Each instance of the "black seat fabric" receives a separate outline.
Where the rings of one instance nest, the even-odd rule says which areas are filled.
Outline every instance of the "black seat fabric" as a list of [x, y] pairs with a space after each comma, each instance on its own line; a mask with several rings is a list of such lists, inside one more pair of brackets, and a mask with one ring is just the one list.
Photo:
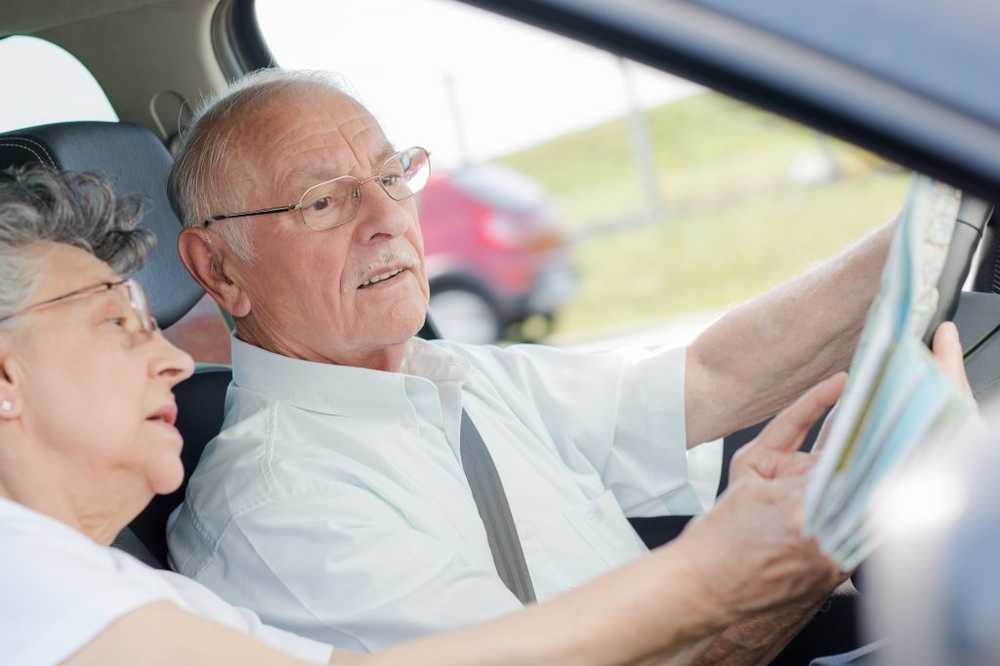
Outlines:
[[157, 247], [136, 276], [148, 293], [153, 312], [162, 327], [166, 328], [185, 314], [201, 297], [203, 292], [187, 273], [176, 252], [176, 241], [181, 225], [170, 204], [166, 190], [167, 178], [173, 159], [162, 143], [146, 128], [125, 123], [103, 122], [72, 122], [46, 125], [0, 134], [0, 170], [35, 163], [41, 163], [62, 170], [94, 172], [111, 178], [117, 192], [124, 194], [138, 193], [144, 197], [143, 226], [154, 231], [158, 239]]
[[187, 483], [208, 442], [217, 435], [222, 425], [226, 392], [232, 376], [230, 369], [224, 366], [209, 366], [198, 369], [192, 377], [175, 387], [174, 392], [178, 408], [177, 427], [185, 440], [181, 456], [185, 472], [184, 480], [180, 488], [171, 494], [156, 496], [142, 513], [131, 522], [130, 528], [163, 568], [167, 567], [166, 525], [171, 512], [183, 501]]

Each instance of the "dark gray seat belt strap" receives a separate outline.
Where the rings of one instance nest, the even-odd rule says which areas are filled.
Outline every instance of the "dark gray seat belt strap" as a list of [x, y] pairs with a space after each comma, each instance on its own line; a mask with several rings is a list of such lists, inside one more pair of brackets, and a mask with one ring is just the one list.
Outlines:
[[524, 605], [535, 601], [535, 593], [516, 528], [501, 481], [491, 456], [479, 432], [464, 409], [463, 411], [460, 433], [460, 454], [463, 468], [471, 489], [473, 497], [485, 528], [496, 569], [502, 581]]

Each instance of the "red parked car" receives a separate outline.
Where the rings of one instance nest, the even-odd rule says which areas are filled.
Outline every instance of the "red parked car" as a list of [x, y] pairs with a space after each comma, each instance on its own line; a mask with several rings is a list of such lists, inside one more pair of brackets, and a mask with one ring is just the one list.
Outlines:
[[434, 174], [420, 195], [419, 207], [431, 290], [430, 312], [443, 337], [466, 342], [481, 343], [494, 342], [504, 335], [510, 325], [519, 323], [535, 315], [541, 315], [550, 327], [556, 312], [575, 292], [578, 277], [569, 260], [569, 244], [567, 236], [554, 216], [554, 207], [540, 187], [526, 176], [503, 166], [490, 164], [464, 167], [454, 171]]

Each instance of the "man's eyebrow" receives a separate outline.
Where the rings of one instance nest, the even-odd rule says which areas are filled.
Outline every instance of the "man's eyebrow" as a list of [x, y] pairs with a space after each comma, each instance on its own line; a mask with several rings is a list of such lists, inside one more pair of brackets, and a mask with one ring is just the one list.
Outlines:
[[[346, 171], [334, 171], [326, 167], [320, 167], [311, 169], [296, 174], [291, 181], [296, 184], [300, 184], [302, 187], [307, 188], [319, 183], [328, 181], [342, 176], [349, 175]], [[393, 145], [387, 142], [380, 149], [375, 155], [372, 166], [376, 169], [380, 168], [391, 156], [398, 152]]]
[[377, 164], [380, 166], [393, 155], [398, 152], [394, 146], [389, 143], [385, 143], [377, 155], [376, 160]]

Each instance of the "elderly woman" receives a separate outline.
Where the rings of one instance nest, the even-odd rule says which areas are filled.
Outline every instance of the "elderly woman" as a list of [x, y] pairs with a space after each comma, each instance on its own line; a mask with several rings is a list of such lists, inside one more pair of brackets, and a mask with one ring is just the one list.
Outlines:
[[[253, 613], [233, 607], [198, 584], [174, 573], [153, 570], [107, 544], [154, 496], [177, 488], [183, 475], [172, 387], [192, 373], [192, 360], [161, 337], [138, 283], [122, 277], [137, 267], [153, 242], [148, 232], [135, 228], [139, 205], [132, 199], [118, 199], [100, 178], [35, 169], [0, 176], [0, 525], [0, 650], [4, 664], [269, 664], [347, 662], [357, 659], [399, 664], [621, 664], [647, 661], [682, 663], [723, 653], [703, 652], [721, 635], [768, 610], [799, 617], [802, 605], [815, 606], [840, 575], [812, 542], [802, 542], [788, 506], [801, 501], [802, 476], [763, 481], [752, 460], [758, 454], [772, 469], [783, 454], [770, 428], [744, 453], [741, 476], [717, 506], [671, 545], [575, 591], [485, 625], [427, 639], [368, 657], [332, 651], [332, 647], [263, 625]], [[785, 437], [807, 429], [839, 393], [844, 377], [836, 377], [815, 388], [774, 421]], [[781, 647], [760, 645], [761, 660]], [[736, 558], [721, 544], [739, 544]]]

